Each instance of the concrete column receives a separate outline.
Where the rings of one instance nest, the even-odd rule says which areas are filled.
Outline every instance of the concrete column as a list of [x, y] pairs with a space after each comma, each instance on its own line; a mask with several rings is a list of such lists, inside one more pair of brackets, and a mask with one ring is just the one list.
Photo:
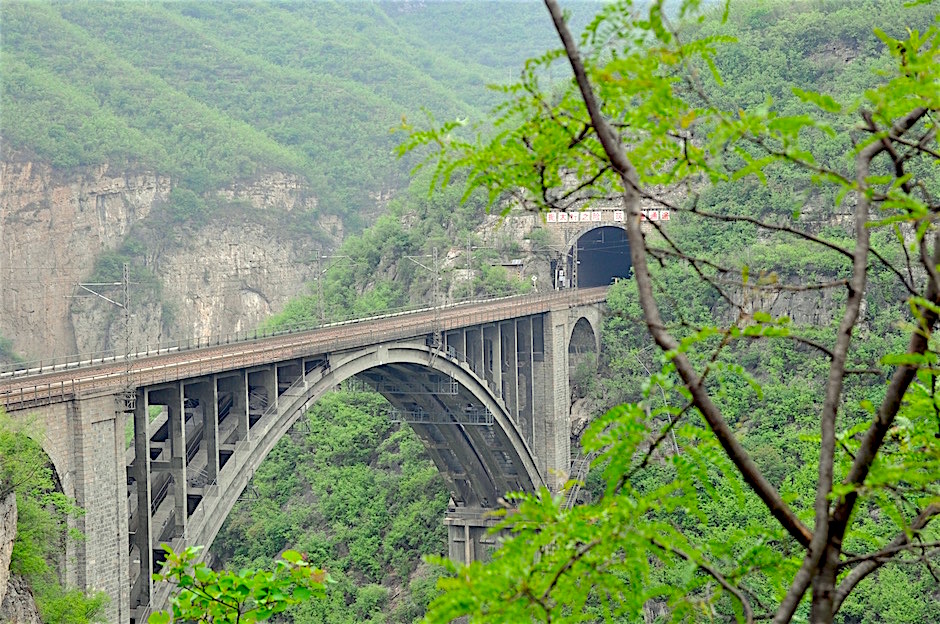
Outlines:
[[235, 418], [236, 441], [249, 440], [248, 388], [246, 373], [243, 369], [232, 374], [217, 377], [218, 392], [232, 393], [232, 405], [229, 412], [228, 418]]
[[303, 366], [301, 360], [280, 364], [276, 366], [277, 383], [276, 386], [278, 395], [281, 394], [296, 381], [300, 378], [303, 373]]
[[489, 383], [492, 390], [497, 396], [501, 391], [501, 380], [500, 359], [499, 355], [500, 349], [500, 342], [498, 326], [494, 325], [485, 325], [481, 328], [483, 340], [484, 372], [485, 378]]
[[[154, 466], [154, 470], [167, 471], [171, 475], [173, 494], [173, 529], [170, 533], [174, 536], [184, 535], [187, 518], [187, 479], [186, 468], [187, 460], [186, 451], [187, 447], [183, 395], [181, 383], [150, 392], [150, 400], [155, 403], [165, 405], [167, 410], [168, 439], [170, 455], [168, 465]], [[162, 534], [158, 539], [164, 539]]]
[[445, 352], [449, 352], [452, 348], [455, 357], [459, 360], [464, 360], [464, 342], [463, 331], [455, 331], [447, 332], [445, 336]]
[[207, 483], [212, 483], [217, 478], [219, 467], [219, 435], [218, 412], [218, 392], [215, 377], [185, 385], [185, 397], [197, 400], [201, 409], [202, 448], [206, 454], [206, 475]]
[[487, 510], [480, 508], [457, 507], [448, 511], [444, 521], [448, 529], [449, 558], [456, 562], [469, 565], [473, 561], [484, 561], [489, 560], [491, 554], [498, 546], [498, 536], [489, 533], [489, 529], [496, 524], [497, 520], [486, 516]]
[[534, 416], [532, 340], [532, 323], [530, 318], [519, 319], [516, 324], [516, 342], [517, 374], [517, 393], [519, 420], [519, 425], [527, 439], [539, 465], [539, 469], [544, 473], [543, 459], [540, 454], [541, 443], [544, 436], [542, 424]]
[[466, 342], [466, 359], [471, 368], [478, 376], [483, 377], [482, 331], [478, 328], [469, 328], [465, 330]]
[[270, 366], [248, 371], [248, 379], [249, 395], [253, 392], [259, 392], [266, 396], [266, 402], [256, 407], [252, 403], [249, 396], [249, 422], [253, 422], [262, 415], [265, 411], [273, 406], [277, 407], [277, 383], [275, 367]]
[[146, 392], [138, 388], [137, 393], [137, 402], [134, 408], [134, 461], [130, 470], [137, 492], [137, 523], [132, 542], [137, 548], [140, 570], [131, 598], [131, 608], [150, 604], [150, 597], [153, 593], [153, 580], [149, 577], [153, 572], [153, 559], [150, 552], [153, 547], [150, 506], [152, 482], [150, 476], [150, 430], [149, 405]]
[[567, 346], [568, 335], [567, 310], [549, 312], [543, 316], [542, 340], [544, 347], [543, 362], [535, 361], [534, 376], [537, 390], [536, 399], [536, 422], [544, 423], [544, 435], [536, 438], [536, 453], [539, 457], [540, 466], [551, 488], [556, 489], [563, 484], [570, 469], [570, 397]]
[[152, 547], [152, 516], [151, 512], [152, 486], [150, 462], [150, 439], [148, 394], [143, 389], [138, 389], [134, 414], [134, 446], [135, 450], [134, 461], [131, 467], [131, 474], [135, 481], [137, 509], [137, 523], [133, 541], [138, 551], [139, 574], [131, 598], [131, 608], [149, 605], [153, 589], [152, 575], [153, 571]]
[[[501, 324], [501, 346], [503, 397], [511, 416], [518, 425], [520, 421], [518, 399], [518, 365], [516, 320]], [[531, 445], [531, 440], [526, 438], [527, 442]], [[526, 437], [526, 433], [523, 429], [523, 436]]]
[[124, 622], [130, 619], [129, 602], [130, 587], [128, 546], [129, 542], [125, 448], [123, 407], [114, 395], [76, 398], [67, 408], [67, 418], [71, 420], [73, 481], [76, 502], [85, 513], [73, 523], [85, 537], [77, 544], [74, 577], [79, 587], [87, 591], [103, 591], [111, 597], [105, 613], [109, 622]]
[[183, 535], [188, 517], [187, 508], [188, 504], [187, 487], [187, 441], [182, 387], [176, 387], [173, 399], [167, 406], [170, 442], [174, 499], [175, 521], [178, 535]]

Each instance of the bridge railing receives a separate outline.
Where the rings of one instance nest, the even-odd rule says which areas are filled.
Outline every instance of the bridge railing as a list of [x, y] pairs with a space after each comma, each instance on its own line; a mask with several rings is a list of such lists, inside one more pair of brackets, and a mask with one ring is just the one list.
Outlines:
[[[369, 324], [379, 320], [402, 316], [402, 322], [393, 329], [349, 332], [325, 345], [325, 350], [332, 351], [360, 346], [365, 341], [370, 343], [412, 337], [428, 330], [427, 321], [407, 323], [408, 315], [438, 311], [442, 314], [460, 312], [462, 308], [468, 308], [467, 314], [460, 317], [464, 325], [486, 324], [506, 315], [506, 303], [513, 309], [523, 309], [537, 302], [550, 301], [554, 303], [572, 305], [594, 300], [603, 289], [578, 290], [572, 289], [546, 294], [521, 295], [456, 303], [440, 306], [390, 311], [379, 315], [322, 323], [302, 323], [273, 330], [264, 328], [218, 335], [213, 337], [182, 340], [134, 350], [126, 359], [135, 360], [158, 355], [232, 344], [256, 342], [275, 337], [333, 327]], [[125, 356], [108, 351], [106, 356], [100, 357], [95, 353], [56, 359], [17, 363], [0, 368], [0, 383], [15, 378], [125, 362]], [[179, 379], [179, 370], [185, 366], [189, 372], [215, 372], [220, 355], [208, 355], [204, 358], [192, 358], [184, 362], [172, 363], [134, 371], [134, 381], [137, 386], [147, 385]], [[75, 380], [67, 380], [4, 391], [0, 391], [0, 403], [22, 403], [61, 399], [75, 393]], [[100, 375], [82, 375], [82, 385], [96, 387], [96, 382], [110, 380], [111, 385], [115, 385], [122, 374], [111, 370]], [[480, 310], [480, 304], [494, 304], [500, 303], [499, 314], [495, 308]], [[251, 349], [259, 353], [267, 349]], [[272, 350], [283, 346], [272, 346]]]
[[133, 360], [168, 353], [191, 350], [268, 338], [274, 336], [340, 325], [358, 321], [423, 311], [431, 308], [403, 307], [388, 310], [382, 314], [369, 317], [356, 317], [352, 315], [320, 323], [314, 320], [271, 328], [262, 326], [254, 329], [150, 343], [138, 344], [133, 346], [128, 354], [118, 349], [108, 349], [29, 360], [21, 360], [0, 365], [0, 381], [4, 378], [38, 374], [75, 368], [118, 363], [129, 359]]

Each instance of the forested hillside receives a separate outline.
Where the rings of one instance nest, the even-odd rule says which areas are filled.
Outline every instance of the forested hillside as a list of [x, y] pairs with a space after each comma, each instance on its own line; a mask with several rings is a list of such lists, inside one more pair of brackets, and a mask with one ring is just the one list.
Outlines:
[[61, 170], [106, 162], [156, 170], [199, 194], [269, 170], [294, 172], [308, 179], [322, 209], [356, 221], [363, 211], [374, 213], [375, 197], [405, 186], [408, 163], [397, 162], [392, 152], [399, 139], [389, 131], [425, 108], [444, 118], [458, 116], [478, 120], [497, 99], [484, 85], [510, 79], [525, 58], [549, 46], [548, 19], [528, 3], [360, 3], [328, 2], [272, 4], [232, 2], [106, 3], [81, 1], [61, 3], [4, 2], [3, 9], [3, 71], [4, 149], [45, 160]]
[[934, 338], [940, 239], [934, 222], [940, 179], [937, 175], [937, 19], [934, 2], [731, 3], [730, 24], [715, 14], [702, 16], [702, 26], [675, 27], [658, 7], [632, 16], [625, 6], [609, 8], [581, 40], [571, 39], [555, 1], [546, 0], [578, 80], [562, 93], [541, 91], [535, 79], [549, 61], [542, 59], [495, 124], [509, 129], [477, 143], [443, 142], [449, 127], [420, 128], [414, 142], [434, 149], [439, 172], [468, 171], [471, 184], [495, 195], [523, 194], [544, 210], [559, 210], [561, 179], [595, 197], [618, 197], [633, 215], [647, 202], [673, 210], [674, 221], [653, 233], [641, 229], [640, 218], [626, 219], [635, 279], [611, 288], [606, 365], [593, 390], [606, 405], [627, 400], [598, 418], [584, 435], [585, 451], [598, 454], [594, 503], [566, 512], [546, 495], [529, 495], [503, 525], [515, 534], [489, 564], [462, 569], [430, 611], [429, 620], [512, 621], [695, 621], [932, 622], [940, 610], [937, 575], [938, 447]]
[[[438, 121], [456, 118], [487, 124], [490, 108], [504, 96], [482, 86], [517, 78], [524, 59], [558, 44], [541, 4], [472, 2], [304, 3], [34, 3], [2, 3], [3, 157], [43, 160], [62, 172], [103, 163], [158, 171], [174, 180], [167, 212], [150, 219], [187, 233], [206, 223], [239, 222], [252, 212], [242, 204], [218, 200], [217, 190], [268, 171], [293, 172], [310, 184], [317, 209], [299, 211], [276, 225], [292, 236], [310, 238], [313, 212], [338, 214], [352, 231], [307, 290], [266, 323], [280, 327], [427, 303], [435, 275], [404, 257], [459, 251], [470, 241], [470, 274], [459, 284], [454, 270], [444, 273], [449, 296], [508, 294], [530, 286], [509, 277], [499, 262], [521, 255], [522, 241], [483, 242], [478, 228], [487, 200], [481, 189], [460, 205], [465, 171], [455, 175], [455, 185], [427, 194], [431, 176], [426, 169], [409, 185], [408, 171], [424, 153], [395, 160], [394, 150], [406, 135], [389, 133], [405, 119], [420, 126], [424, 108]], [[263, 567], [287, 547], [303, 551], [335, 579], [325, 598], [294, 607], [276, 621], [297, 623], [410, 622], [422, 618], [441, 572], [419, 558], [444, 553], [446, 489], [411, 431], [386, 422], [377, 396], [346, 387], [323, 401], [286, 436], [258, 472], [211, 549], [219, 565]], [[664, 491], [669, 504], [642, 512], [706, 544], [733, 584], [748, 576], [747, 593], [762, 609], [787, 591], [775, 576], [796, 571], [787, 536], [735, 475], [702, 429], [688, 420], [670, 424], [687, 399], [661, 365], [647, 337], [634, 283], [612, 288], [603, 352], [595, 370], [579, 371], [577, 393], [598, 415], [625, 401], [640, 402], [630, 413], [664, 444], [626, 484], [645, 501]], [[841, 101], [853, 101], [878, 81], [891, 62], [873, 28], [901, 37], [906, 23], [925, 29], [934, 21], [936, 4], [902, 10], [901, 0], [741, 1], [732, 3], [728, 25], [685, 25], [687, 35], [731, 35], [714, 59], [721, 85], [705, 70], [701, 75], [705, 97], [725, 108], [798, 114], [814, 107], [792, 89], [820, 90]], [[761, 303], [796, 326], [806, 341], [742, 342], [715, 351], [709, 385], [722, 402], [728, 422], [774, 487], [809, 521], [816, 478], [817, 420], [828, 363], [825, 354], [846, 290], [800, 289]], [[721, 227], [684, 213], [666, 231], [690, 255], [738, 268], [728, 281], [748, 283], [830, 282], [848, 279], [852, 268], [842, 255], [738, 221]], [[769, 166], [763, 174], [714, 184], [696, 199], [699, 209], [802, 227], [833, 246], [850, 246], [845, 203], [784, 167]], [[874, 263], [851, 356], [878, 371], [846, 377], [841, 438], [845, 473], [859, 431], [883, 395], [886, 371], [872, 354], [904, 350], [906, 295], [883, 264]], [[734, 599], [686, 558], [658, 551], [661, 558], [637, 556], [650, 591], [634, 595], [641, 617], [614, 613], [597, 593], [583, 604], [585, 617], [625, 622], [734, 620], [742, 615]], [[861, 583], [837, 616], [843, 624], [929, 623], [940, 610], [940, 590], [933, 570], [906, 554], [902, 565], [887, 566]], [[662, 313], [683, 339], [708, 341], [693, 331], [732, 318], [732, 304], [699, 278], [711, 269], [672, 261], [662, 245], [653, 275], [661, 292], [673, 293]], [[891, 490], [857, 513], [858, 533], [845, 552], [862, 553], [892, 537], [891, 520], [910, 517], [924, 490], [936, 497], [935, 483], [918, 483], [916, 492]], [[152, 239], [169, 248], [178, 243], [167, 231], [146, 230], [99, 265], [101, 279], [112, 279], [125, 259], [141, 265], [134, 279], [160, 292]], [[891, 430], [892, 449], [915, 449], [918, 466], [934, 466], [938, 458], [925, 428], [936, 414], [925, 412]], [[834, 155], [849, 149], [853, 136], [810, 129], [815, 153]], [[904, 263], [905, 249], [888, 230], [876, 234], [872, 245], [889, 262]], [[595, 501], [613, 492], [603, 472], [630, 455], [600, 464], [588, 481]], [[920, 553], [937, 568], [937, 527], [921, 537], [934, 548]], [[541, 71], [543, 85], [569, 76], [563, 63]], [[520, 579], [517, 568], [496, 569], [494, 577]], [[588, 517], [581, 525], [583, 531], [604, 521]], [[688, 603], [673, 592], [688, 589]], [[548, 548], [544, 560], [565, 549]], [[764, 565], [772, 574], [752, 574]]]
[[[29, 359], [122, 348], [114, 310], [105, 300], [75, 299], [79, 281], [119, 281], [123, 262], [129, 262], [135, 283], [132, 343], [203, 336], [255, 326], [276, 311], [310, 279], [316, 250], [326, 253], [376, 219], [406, 186], [414, 158], [397, 159], [395, 149], [404, 136], [391, 130], [426, 113], [479, 123], [500, 95], [486, 86], [515, 77], [526, 56], [540, 53], [552, 44], [546, 18], [533, 2], [490, 3], [354, 2], [81, 2], [45, 3], [12, 1], [0, 5], [3, 80], [0, 87], [3, 124], [2, 161], [5, 194], [0, 238], [9, 252], [0, 265], [0, 277], [11, 292], [0, 303], [0, 357]], [[586, 23], [593, 5], [579, 2], [576, 19]]]

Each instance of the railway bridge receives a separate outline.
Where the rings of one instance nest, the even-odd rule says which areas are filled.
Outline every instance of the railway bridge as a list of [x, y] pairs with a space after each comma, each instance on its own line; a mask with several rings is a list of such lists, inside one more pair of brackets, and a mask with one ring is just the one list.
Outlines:
[[166, 607], [171, 587], [151, 581], [151, 574], [160, 567], [165, 543], [177, 549], [202, 543], [206, 554], [230, 510], [267, 454], [310, 405], [343, 381], [353, 378], [386, 396], [389, 416], [413, 426], [448, 485], [453, 499], [447, 517], [450, 557], [467, 562], [484, 556], [492, 544], [486, 513], [508, 491], [559, 490], [571, 469], [569, 371], [586, 352], [597, 352], [605, 288], [600, 287], [451, 305], [267, 335], [240, 334], [87, 360], [20, 366], [0, 372], [0, 404], [17, 419], [34, 419], [30, 429], [51, 460], [64, 493], [75, 499], [86, 513], [73, 522], [86, 538], [67, 547], [66, 582], [81, 589], [105, 591], [111, 598], [107, 618], [114, 623], [145, 622], [150, 611]]

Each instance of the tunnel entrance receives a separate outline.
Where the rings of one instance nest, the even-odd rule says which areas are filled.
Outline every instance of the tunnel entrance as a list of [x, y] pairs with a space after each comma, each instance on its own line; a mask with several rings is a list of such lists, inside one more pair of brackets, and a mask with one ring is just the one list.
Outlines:
[[[625, 229], [613, 226], [606, 226], [590, 230], [578, 238], [576, 245], [569, 253], [567, 261], [568, 274], [574, 277], [574, 286], [586, 288], [610, 285], [617, 278], [628, 278], [631, 273], [631, 264], [630, 249]], [[578, 269], [573, 271], [575, 261]]]

